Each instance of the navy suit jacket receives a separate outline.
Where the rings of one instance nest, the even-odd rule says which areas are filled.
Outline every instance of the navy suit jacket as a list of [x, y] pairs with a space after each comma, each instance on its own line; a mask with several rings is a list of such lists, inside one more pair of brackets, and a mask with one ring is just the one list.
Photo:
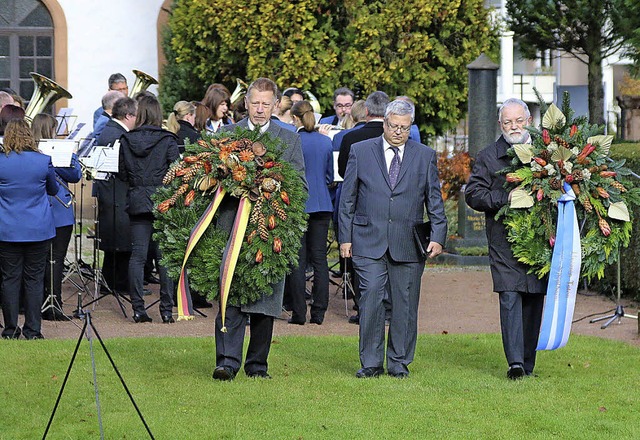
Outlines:
[[424, 221], [425, 208], [431, 223], [431, 240], [444, 245], [447, 231], [447, 225], [441, 193], [435, 151], [428, 147], [410, 140], [406, 142], [396, 187], [391, 188], [383, 148], [383, 137], [376, 138], [356, 143], [351, 148], [340, 200], [339, 225], [339, 243], [352, 243], [352, 255], [375, 259], [381, 258], [388, 249], [392, 259], [397, 262], [419, 262], [423, 258], [419, 255], [413, 234], [413, 227]]
[[50, 156], [35, 151], [26, 151], [19, 154], [11, 151], [8, 156], [0, 153], [0, 241], [15, 242], [35, 242], [47, 240], [53, 238], [56, 234], [52, 211], [47, 195], [55, 195], [59, 188]]
[[69, 226], [75, 224], [74, 207], [70, 205], [72, 198], [71, 192], [68, 187], [69, 183], [75, 183], [79, 182], [82, 176], [81, 167], [76, 154], [73, 154], [70, 167], [55, 168], [55, 171], [58, 176], [67, 186], [59, 185], [59, 190], [57, 194], [58, 198], [68, 205], [67, 209], [61, 202], [54, 197], [49, 198], [51, 203], [55, 227]]
[[308, 132], [302, 129], [298, 132], [301, 138], [303, 155], [305, 164], [305, 173], [309, 188], [309, 196], [307, 200], [305, 212], [309, 213], [320, 212], [333, 212], [333, 206], [330, 193], [328, 187], [333, 181], [334, 177], [333, 172], [333, 154], [331, 144], [331, 140], [326, 136], [317, 132]]

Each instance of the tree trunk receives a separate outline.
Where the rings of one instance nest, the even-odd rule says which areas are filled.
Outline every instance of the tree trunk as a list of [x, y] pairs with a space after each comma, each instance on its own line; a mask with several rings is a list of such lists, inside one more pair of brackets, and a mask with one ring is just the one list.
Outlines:
[[601, 125], [605, 123], [604, 114], [604, 91], [602, 69], [602, 56], [598, 46], [595, 50], [590, 51], [588, 65], [588, 94], [589, 122], [592, 124], [596, 124]]

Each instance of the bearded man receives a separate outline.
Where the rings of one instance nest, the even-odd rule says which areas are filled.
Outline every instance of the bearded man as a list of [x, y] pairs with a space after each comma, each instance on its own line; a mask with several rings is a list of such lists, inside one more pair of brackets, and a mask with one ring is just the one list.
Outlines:
[[489, 145], [478, 153], [465, 193], [466, 202], [472, 208], [485, 214], [490, 263], [493, 282], [493, 290], [499, 294], [501, 331], [504, 350], [509, 367], [506, 376], [513, 380], [532, 375], [535, 364], [537, 346], [547, 282], [528, 272], [528, 267], [516, 260], [507, 239], [506, 227], [502, 220], [495, 220], [495, 216], [499, 209], [510, 202], [511, 194], [504, 189], [506, 177], [498, 172], [509, 165], [511, 159], [506, 152], [514, 144], [530, 143], [530, 137], [526, 127], [530, 125], [532, 120], [527, 104], [519, 99], [512, 98], [505, 101], [499, 110], [498, 121], [502, 134], [497, 141]]

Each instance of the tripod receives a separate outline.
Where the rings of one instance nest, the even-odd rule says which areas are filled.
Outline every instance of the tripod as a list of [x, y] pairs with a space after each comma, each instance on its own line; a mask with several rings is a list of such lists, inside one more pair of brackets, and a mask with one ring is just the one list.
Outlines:
[[86, 335], [90, 345], [90, 355], [92, 363], [94, 388], [98, 420], [101, 440], [105, 438], [102, 422], [95, 358], [93, 347], [93, 338], [92, 333], [97, 338], [113, 369], [117, 375], [120, 381], [145, 428], [150, 438], [155, 439], [124, 380], [92, 321], [90, 312], [86, 311], [82, 311], [82, 315], [85, 321], [80, 334], [74, 351], [59, 393], [44, 433], [42, 439], [46, 438], [52, 423], [66, 385], [84, 335]]
[[50, 313], [54, 320], [71, 320], [68, 316], [64, 314], [60, 300], [56, 296], [54, 288], [56, 280], [56, 259], [54, 255], [54, 244], [52, 240], [50, 244], [49, 263], [49, 290], [48, 295], [43, 303], [41, 310], [42, 314]]
[[603, 324], [601, 325], [601, 329], [605, 329], [616, 320], [620, 325], [623, 317], [635, 319], [638, 319], [638, 317], [633, 315], [626, 314], [623, 307], [620, 302], [621, 296], [621, 272], [620, 259], [618, 259], [617, 264], [617, 285], [616, 306], [615, 310], [613, 314], [608, 315], [590, 320], [590, 323], [593, 323], [605, 320], [608, 320]]

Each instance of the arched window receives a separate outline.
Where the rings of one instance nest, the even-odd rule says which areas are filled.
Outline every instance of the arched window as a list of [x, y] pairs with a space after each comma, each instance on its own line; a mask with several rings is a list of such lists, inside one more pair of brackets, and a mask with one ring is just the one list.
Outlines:
[[0, 0], [3, 4], [0, 10], [0, 88], [9, 87], [26, 99], [30, 98], [34, 89], [34, 83], [29, 72], [36, 72], [55, 80], [53, 64], [54, 60], [54, 41], [53, 20], [48, 10], [40, 0]]

